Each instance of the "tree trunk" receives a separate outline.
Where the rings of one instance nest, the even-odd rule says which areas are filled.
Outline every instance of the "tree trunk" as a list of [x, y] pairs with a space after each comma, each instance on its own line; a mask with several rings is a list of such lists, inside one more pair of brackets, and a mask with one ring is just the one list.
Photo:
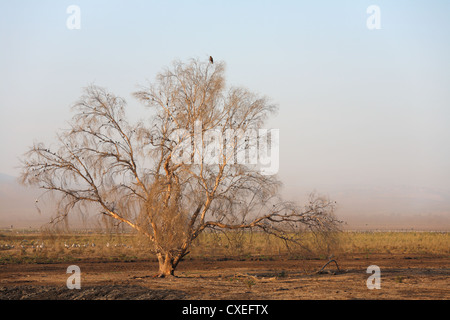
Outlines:
[[174, 256], [170, 253], [158, 253], [157, 255], [159, 263], [159, 272], [158, 277], [174, 276], [174, 272], [178, 264], [184, 256], [185, 256], [190, 252], [185, 249], [187, 248], [184, 248]]
[[158, 277], [174, 276], [174, 273], [176, 265], [174, 265], [174, 258], [168, 253], [165, 254], [159, 253], [157, 255], [159, 263], [159, 272]]

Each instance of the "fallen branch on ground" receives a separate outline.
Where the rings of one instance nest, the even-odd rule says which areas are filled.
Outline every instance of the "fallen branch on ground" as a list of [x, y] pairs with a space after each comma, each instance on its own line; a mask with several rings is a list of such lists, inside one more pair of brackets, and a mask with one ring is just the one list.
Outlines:
[[327, 270], [329, 271], [324, 271], [325, 267], [332, 262], [334, 262], [337, 268], [338, 273], [342, 272], [341, 271], [338, 264], [336, 260], [332, 259], [328, 261], [320, 270], [315, 273], [320, 274], [328, 273], [331, 274], [335, 274], [337, 273]]

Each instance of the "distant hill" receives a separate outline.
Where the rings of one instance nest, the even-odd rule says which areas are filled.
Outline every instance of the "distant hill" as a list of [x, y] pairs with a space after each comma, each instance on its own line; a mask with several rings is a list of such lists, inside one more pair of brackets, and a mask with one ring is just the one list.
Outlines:
[[[337, 208], [336, 215], [347, 223], [343, 228], [353, 230], [403, 230], [407, 229], [422, 230], [450, 231], [450, 191], [430, 188], [410, 186], [405, 185], [396, 187], [372, 186], [335, 186], [327, 188], [318, 188], [333, 200], [337, 201]], [[307, 200], [306, 196], [301, 197], [292, 193], [285, 196], [294, 198], [303, 203]], [[298, 188], [300, 194], [307, 194], [308, 190]]]
[[0, 183], [5, 182], [11, 182], [16, 180], [16, 178], [12, 176], [6, 174], [0, 173]]
[[[20, 184], [17, 178], [0, 172], [0, 229], [9, 228], [13, 225], [13, 228], [38, 228], [48, 223], [55, 214], [55, 203], [53, 199], [49, 197], [41, 197], [44, 191], [38, 188], [25, 186]], [[75, 228], [83, 225], [78, 214], [70, 217], [71, 226]], [[36, 204], [36, 199], [40, 200]]]
[[0, 228], [10, 227], [12, 225], [15, 227], [38, 227], [49, 221], [50, 214], [39, 213], [35, 205], [35, 200], [39, 195], [42, 192], [36, 188], [28, 187], [19, 184], [17, 178], [0, 172]]

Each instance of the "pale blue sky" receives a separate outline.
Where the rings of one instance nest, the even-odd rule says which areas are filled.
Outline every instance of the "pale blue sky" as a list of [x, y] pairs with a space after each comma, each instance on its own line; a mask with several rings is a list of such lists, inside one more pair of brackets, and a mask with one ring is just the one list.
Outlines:
[[[280, 178], [285, 182], [285, 192], [290, 198], [313, 188], [333, 195], [344, 190], [384, 186], [388, 188], [426, 188], [430, 193], [443, 192], [450, 208], [450, 140], [450, 1], [445, 1], [132, 1], [72, 1], [0, 0], [0, 149], [0, 172], [17, 176], [18, 158], [34, 140], [50, 142], [58, 128], [62, 128], [71, 116], [68, 108], [80, 95], [83, 86], [93, 83], [103, 86], [128, 99], [130, 116], [137, 118], [145, 115], [147, 111], [130, 96], [138, 84], [143, 84], [174, 59], [201, 58], [213, 57], [226, 62], [228, 83], [243, 86], [272, 98], [279, 106], [279, 113], [269, 124], [281, 130]], [[67, 30], [66, 24], [68, 5], [78, 5], [81, 9], [81, 30]], [[367, 30], [367, 7], [374, 4], [381, 8], [381, 30]]]

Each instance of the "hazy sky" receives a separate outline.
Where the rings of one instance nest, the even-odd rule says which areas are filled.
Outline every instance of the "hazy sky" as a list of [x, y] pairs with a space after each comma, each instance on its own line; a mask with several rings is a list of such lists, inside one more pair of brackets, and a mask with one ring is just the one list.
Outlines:
[[[422, 200], [437, 197], [439, 211], [450, 215], [450, 167], [450, 1], [242, 1], [97, 1], [60, 1], [0, 1], [0, 173], [18, 175], [18, 158], [35, 141], [51, 142], [57, 129], [63, 128], [71, 116], [69, 108], [79, 97], [84, 86], [93, 83], [103, 86], [127, 99], [129, 105], [128, 114], [133, 118], [143, 117], [149, 112], [129, 95], [173, 60], [194, 57], [207, 59], [210, 55], [227, 63], [227, 83], [242, 86], [270, 97], [279, 107], [278, 115], [271, 120], [268, 126], [280, 129], [280, 177], [285, 185], [284, 192], [289, 197], [298, 197], [313, 189], [339, 198], [347, 192], [363, 192], [369, 199], [372, 192], [382, 192], [409, 204], [408, 199]], [[69, 30], [65, 24], [69, 16], [65, 11], [72, 4], [81, 8], [81, 30]], [[370, 5], [380, 6], [381, 30], [368, 30], [366, 22], [370, 15], [366, 11]], [[371, 199], [388, 213], [392, 206], [389, 200]]]

